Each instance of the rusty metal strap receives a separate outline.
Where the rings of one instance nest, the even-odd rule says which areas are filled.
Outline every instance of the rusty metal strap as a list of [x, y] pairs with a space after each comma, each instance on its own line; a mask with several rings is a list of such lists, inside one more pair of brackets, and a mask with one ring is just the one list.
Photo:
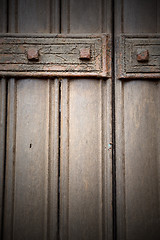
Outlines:
[[155, 34], [157, 35], [123, 35], [119, 37], [119, 39], [117, 47], [118, 51], [117, 58], [117, 70], [119, 79], [134, 79], [139, 78], [137, 79], [146, 78], [160, 78], [160, 34]]
[[111, 73], [111, 52], [110, 39], [109, 35], [73, 35], [75, 36], [68, 35], [64, 36], [60, 35], [38, 35], [0, 34], [0, 76], [10, 76], [23, 77], [27, 76], [34, 77], [56, 76], [67, 77], [65, 76], [74, 77], [91, 77], [89, 76], [98, 77], [110, 77]]

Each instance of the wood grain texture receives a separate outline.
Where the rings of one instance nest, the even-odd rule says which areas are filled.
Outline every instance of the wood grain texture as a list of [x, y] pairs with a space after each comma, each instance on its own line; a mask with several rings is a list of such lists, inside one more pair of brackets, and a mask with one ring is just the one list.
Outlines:
[[62, 0], [62, 32], [65, 33], [99, 33], [103, 32], [106, 33], [110, 33], [111, 31], [111, 1], [109, 0], [83, 0], [79, 1], [69, 0]]
[[[112, 168], [111, 151], [109, 143], [112, 141], [111, 130], [111, 79], [105, 80], [97, 80], [93, 78], [83, 79], [73, 78], [75, 79], [62, 79], [61, 112], [61, 162], [60, 205], [60, 238], [65, 240], [82, 239], [88, 240], [92, 239], [112, 239]], [[92, 33], [110, 33], [112, 24], [111, 19], [111, 1], [87, 0], [78, 1], [66, 0], [62, 0], [62, 25], [62, 33], [71, 33], [75, 34]]]
[[160, 30], [160, 1], [158, 0], [157, 1], [157, 31], [159, 34]]
[[[57, 230], [58, 182], [58, 167], [59, 111], [59, 80], [48, 80], [28, 79], [16, 80], [16, 75], [14, 80], [10, 78], [8, 88], [9, 92], [8, 97], [7, 132], [7, 155], [5, 201], [4, 224], [4, 239], [48, 239], [57, 239], [58, 229]], [[34, 1], [26, 0], [8, 0], [8, 31], [11, 33], [42, 33], [59, 32], [59, 0], [47, 1], [38, 0]]]
[[57, 177], [58, 171], [58, 97], [59, 88], [57, 80], [53, 81], [48, 80], [44, 81], [40, 80], [16, 80], [10, 79], [9, 84], [8, 115], [7, 142], [7, 156], [6, 179], [5, 208], [5, 212], [4, 239], [35, 239], [57, 239], [57, 191], [58, 181]]
[[[116, 114], [116, 163], [117, 185], [117, 236], [118, 240], [136, 240], [145, 239], [150, 240], [154, 239], [158, 240], [160, 237], [160, 232], [158, 227], [160, 214], [159, 209], [159, 196], [160, 188], [159, 181], [160, 177], [159, 173], [160, 169], [159, 161], [160, 157], [159, 152], [159, 123], [159, 80], [152, 80], [148, 78], [144, 81], [140, 79], [121, 81], [117, 79], [115, 83], [116, 87], [115, 92]], [[116, 9], [115, 18], [115, 58], [119, 47], [117, 40], [120, 33], [139, 34], [139, 33], [152, 34], [156, 33], [158, 24], [157, 5], [158, 1], [132, 1], [117, 1], [115, 5]], [[116, 77], [119, 78], [116, 69], [119, 60], [117, 57], [115, 69]]]
[[153, 33], [157, 31], [157, 0], [150, 1], [148, 0], [140, 0], [142, 1], [134, 0], [124, 0], [123, 7], [124, 13], [123, 11], [124, 28], [124, 32], [127, 33], [149, 33], [149, 32]]
[[[159, 131], [160, 115], [159, 105], [160, 99], [160, 93], [159, 82], [143, 81], [139, 81], [135, 84], [134, 82], [125, 84], [124, 103], [124, 132], [125, 176], [125, 181], [126, 185], [125, 189], [126, 207], [126, 239], [132, 240], [139, 239], [154, 239], [158, 240], [160, 236], [159, 223], [159, 218], [160, 214], [159, 209], [159, 193], [160, 189], [159, 182], [160, 177], [159, 173], [160, 161], [159, 151], [160, 145], [159, 139], [160, 139]], [[136, 91], [138, 87], [140, 91]]]
[[15, 79], [10, 79], [8, 86], [8, 90], [9, 94], [8, 93], [7, 108], [7, 135], [6, 156], [6, 168], [5, 189], [5, 201], [4, 228], [4, 239], [6, 240], [10, 240], [12, 235], [13, 235], [13, 207], [14, 201], [13, 197], [14, 191], [15, 169], [14, 170], [15, 161], [15, 149], [16, 123], [15, 115], [16, 111], [16, 84]]
[[7, 30], [7, 1], [5, 0], [0, 0], [0, 7], [1, 5], [0, 10], [0, 33], [5, 33]]
[[59, 32], [60, 19], [59, 0], [33, 0], [35, 1], [29, 0], [9, 0], [9, 32], [31, 33], [48, 33]]
[[1, 79], [0, 82], [0, 234], [2, 231], [1, 226], [2, 228], [2, 221], [1, 223], [2, 218], [3, 206], [3, 194], [4, 174], [5, 156], [5, 140], [6, 122], [6, 81], [5, 79]]
[[[2, 220], [3, 204], [3, 197], [4, 179], [4, 175], [5, 157], [5, 141], [6, 135], [5, 137], [6, 125], [6, 85], [6, 81], [4, 78], [0, 78], [0, 239], [2, 235], [2, 226], [3, 218]], [[6, 33], [7, 31], [7, 1], [5, 0], [0, 0], [0, 33]]]
[[110, 223], [111, 211], [111, 150], [108, 146], [108, 141], [111, 141], [110, 122], [110, 103], [111, 105], [110, 90], [108, 87], [107, 81], [99, 80], [75, 80], [63, 80], [62, 85], [62, 94], [61, 98], [62, 104], [61, 115], [62, 113], [61, 140], [61, 220], [60, 224], [61, 228], [61, 239], [111, 239], [112, 231]]

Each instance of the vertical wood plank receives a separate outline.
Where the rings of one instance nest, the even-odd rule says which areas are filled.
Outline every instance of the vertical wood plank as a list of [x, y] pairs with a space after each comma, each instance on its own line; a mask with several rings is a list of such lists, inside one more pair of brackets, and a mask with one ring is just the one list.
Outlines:
[[141, 2], [140, 2], [137, 0], [132, 1], [134, 0], [127, 1], [129, 0], [124, 0], [124, 19], [123, 17], [124, 23], [123, 21], [124, 27], [124, 31], [127, 33], [147, 33], [151, 32], [153, 33], [157, 31], [157, 0], [150, 1], [148, 0], [141, 0]]
[[18, 1], [16, 0], [9, 0], [8, 3], [8, 32], [10, 32], [14, 33], [18, 32], [18, 22], [17, 15]]
[[[111, 79], [106, 80], [86, 79], [62, 79], [62, 93], [61, 97], [62, 105], [61, 117], [62, 115], [61, 138], [61, 188], [60, 197], [61, 201], [60, 208], [60, 230], [61, 238], [66, 240], [79, 239], [112, 239], [112, 174], [111, 149], [109, 143], [112, 142], [111, 129]], [[105, 0], [83, 1], [62, 0], [62, 33], [110, 33], [112, 24], [111, 19], [111, 1]]]
[[157, 1], [157, 33], [160, 33], [160, 1], [158, 0]]
[[159, 185], [159, 151], [156, 150], [159, 149], [159, 129], [158, 125], [159, 123], [159, 81], [149, 79], [145, 81], [140, 80], [120, 81], [117, 77], [116, 68], [118, 68], [118, 56], [116, 54], [119, 48], [118, 39], [119, 34], [124, 33], [136, 34], [143, 33], [155, 33], [158, 31], [159, 19], [157, 7], [159, 1], [150, 2], [149, 0], [140, 2], [132, 0], [129, 1], [125, 0], [121, 1], [117, 0], [115, 3], [115, 56], [116, 60], [115, 73], [116, 77], [115, 84], [116, 122], [116, 164], [117, 186], [117, 236], [118, 240], [159, 239], [160, 233], [158, 228], [160, 212], [159, 211], [159, 199], [158, 195], [160, 190]]
[[[8, 153], [6, 175], [5, 214], [4, 235], [4, 239], [53, 239], [57, 240], [58, 231], [57, 227], [58, 187], [58, 163], [59, 131], [59, 79], [52, 80], [24, 79], [22, 80], [15, 80], [15, 87], [17, 95], [13, 93], [13, 88], [10, 88], [10, 99], [16, 102], [16, 108], [10, 120], [11, 110], [8, 110], [8, 147], [12, 142], [17, 146], [14, 150], [14, 154], [11, 155], [10, 147], [7, 148]], [[9, 0], [9, 5], [8, 28], [10, 33], [58, 33], [60, 29], [60, 17], [59, 0], [38, 0], [34, 1], [26, 0]], [[15, 139], [12, 139], [12, 130], [16, 136]], [[13, 172], [14, 176], [8, 174]], [[14, 163], [12, 158], [15, 158]], [[10, 79], [10, 85], [12, 84]]]
[[16, 124], [16, 96], [17, 92], [16, 83], [15, 79], [11, 79], [9, 80], [8, 89], [8, 100], [7, 105], [8, 103], [7, 120], [7, 136], [6, 157], [6, 169], [5, 190], [5, 204], [4, 225], [4, 239], [6, 240], [10, 240], [13, 233], [13, 217], [14, 211], [13, 213], [14, 197], [14, 190], [15, 170], [15, 150]]
[[5, 149], [5, 140], [6, 122], [6, 79], [1, 79], [0, 82], [0, 235], [2, 232], [2, 228], [1, 230], [2, 225], [2, 221], [3, 203], [3, 191], [4, 177], [4, 173]]
[[59, 30], [60, 22], [60, 11], [59, 6], [60, 8], [59, 0], [33, 0], [35, 1], [29, 0], [9, 0], [9, 32], [30, 33], [58, 33], [60, 29]]
[[[6, 138], [5, 134], [6, 130], [6, 89], [6, 79], [0, 77], [0, 239], [2, 236], [2, 225], [3, 221], [2, 217], [3, 211], [3, 197], [4, 179], [4, 175], [5, 157], [5, 144]], [[0, 33], [6, 33], [7, 31], [7, 1], [3, 0], [0, 0]]]
[[44, 81], [36, 79], [32, 80], [16, 80], [10, 79], [9, 84], [8, 115], [7, 142], [7, 155], [6, 178], [5, 209], [4, 239], [36, 239], [57, 239], [57, 202], [58, 172], [58, 128], [59, 114], [58, 103], [59, 85], [58, 80], [53, 81], [49, 80]]
[[108, 198], [112, 191], [111, 184], [111, 150], [107, 143], [111, 141], [111, 133], [105, 121], [111, 121], [110, 109], [111, 100], [110, 89], [106, 81], [100, 80], [64, 80], [62, 82], [62, 94], [61, 98], [62, 104], [61, 113], [62, 117], [61, 136], [61, 210], [60, 220], [61, 232], [61, 239], [111, 239], [112, 234], [111, 219], [111, 199]]
[[69, 214], [68, 210], [69, 198], [69, 188], [68, 184], [69, 174], [69, 82], [67, 79], [63, 79], [63, 83], [61, 86], [61, 140], [60, 147], [61, 145], [60, 152], [61, 161], [60, 164], [60, 237], [62, 240], [64, 239], [68, 240], [68, 234]]
[[58, 190], [59, 192], [58, 185], [58, 170], [59, 148], [59, 97], [59, 81], [60, 80], [56, 79], [53, 81], [55, 82], [51, 81], [50, 86], [50, 108], [49, 129], [49, 143], [50, 141], [49, 150], [49, 155], [48, 176], [49, 174], [48, 185], [48, 224], [47, 228], [48, 230], [48, 240], [57, 240], [58, 236]]
[[5, 33], [7, 30], [7, 1], [5, 0], [0, 0], [0, 7], [1, 5], [0, 10], [0, 33]]
[[36, 33], [34, 32], [48, 33], [50, 30], [50, 1], [48, 0], [45, 1], [39, 0], [34, 1], [30, 0], [18, 0], [17, 12], [18, 24], [18, 32], [31, 32]]
[[[159, 82], [145, 81], [138, 81], [136, 84], [133, 82], [125, 84], [124, 105], [124, 124], [125, 128], [124, 135], [125, 143], [124, 141], [125, 149], [125, 182], [126, 214], [126, 239], [132, 240], [139, 239], [145, 239], [149, 240], [154, 239], [158, 240], [160, 236], [159, 225], [159, 218], [160, 214], [159, 209], [159, 181], [160, 177], [159, 172], [159, 158], [157, 150], [160, 146], [159, 139], [160, 138], [158, 129], [159, 129], [160, 116], [159, 105]], [[139, 91], [136, 90], [139, 86]]]
[[62, 0], [62, 17], [61, 15], [62, 23], [62, 32], [65, 33], [99, 33], [103, 32], [106, 33], [110, 33], [111, 31], [111, 1], [109, 0], [83, 0], [79, 1], [69, 0]]
[[62, 1], [58, 0], [50, 0], [50, 32], [53, 33], [60, 33], [61, 29], [60, 31], [60, 19], [61, 7], [60, 2]]

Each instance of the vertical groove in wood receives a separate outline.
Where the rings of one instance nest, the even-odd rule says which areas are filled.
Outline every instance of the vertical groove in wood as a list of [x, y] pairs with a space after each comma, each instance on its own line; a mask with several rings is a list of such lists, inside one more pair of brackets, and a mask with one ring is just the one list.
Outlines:
[[5, 33], [7, 30], [7, 1], [5, 0], [0, 0], [0, 33]]
[[157, 33], [160, 33], [160, 1], [158, 0], [157, 1]]
[[115, 59], [115, 70], [114, 68], [115, 74], [115, 117], [116, 127], [115, 131], [116, 141], [116, 192], [116, 210], [117, 220], [116, 218], [117, 224], [117, 239], [120, 240], [126, 240], [126, 236], [125, 207], [125, 185], [124, 168], [123, 170], [124, 162], [124, 156], [125, 158], [124, 151], [124, 115], [123, 117], [124, 109], [124, 93], [123, 82], [118, 80], [117, 81], [116, 75], [117, 77], [117, 71], [119, 64], [119, 59], [116, 53], [118, 52], [119, 46], [117, 41], [117, 37], [120, 34], [124, 33], [124, 0], [116, 0], [115, 3], [114, 15], [115, 27], [114, 25], [115, 37], [114, 41], [115, 47], [114, 57]]
[[[65, 240], [80, 239], [94, 239], [99, 240], [103, 239], [112, 240], [112, 159], [111, 161], [112, 150], [108, 150], [108, 144], [112, 141], [111, 130], [111, 78], [106, 81], [100, 80], [98, 82], [94, 79], [81, 79], [67, 80], [69, 87], [68, 92], [70, 100], [70, 104], [67, 102], [65, 94], [66, 84], [66, 79], [62, 81], [62, 113], [61, 152], [61, 184], [60, 227], [61, 238]], [[111, 1], [105, 0], [84, 1], [62, 0], [62, 33], [111, 33], [111, 18], [112, 14], [111, 9]], [[93, 113], [89, 112], [77, 117], [82, 110], [83, 103], [87, 109], [89, 104], [91, 108], [98, 105], [97, 111], [94, 109], [97, 120], [97, 132], [94, 128], [93, 133], [85, 134], [86, 128], [85, 124], [88, 124], [87, 116], [90, 118]], [[95, 154], [100, 161], [96, 161], [96, 157], [92, 156], [92, 160], [97, 166], [97, 170], [91, 165], [91, 157], [88, 149], [91, 142], [97, 150]], [[95, 104], [92, 90], [95, 91], [97, 85], [97, 105]], [[75, 110], [75, 117], [72, 112], [79, 100], [80, 109]], [[70, 150], [66, 144], [66, 134], [68, 134], [68, 138], [70, 142]], [[90, 97], [86, 98], [87, 90], [89, 87], [91, 83]], [[84, 153], [79, 150], [82, 146], [84, 141], [88, 141], [84, 147]], [[98, 138], [97, 146], [92, 138], [96, 134]], [[79, 130], [75, 130], [76, 124], [80, 124], [76, 128], [81, 128], [82, 133], [78, 134]], [[77, 137], [80, 142], [75, 139], [75, 132], [77, 132]], [[86, 167], [84, 170], [84, 160], [86, 157]], [[78, 180], [79, 178], [79, 192], [77, 192]], [[64, 107], [65, 102], [70, 112]], [[90, 146], [90, 152], [94, 151], [92, 146]], [[95, 122], [91, 120], [91, 125], [94, 126]], [[96, 190], [92, 190], [94, 182]], [[75, 152], [74, 145], [77, 150], [77, 156]], [[79, 205], [76, 212], [76, 204], [80, 204]], [[84, 186], [89, 187], [87, 192]], [[74, 174], [74, 166], [77, 168]], [[88, 177], [85, 176], [89, 170]], [[93, 194], [89, 202], [89, 197]], [[92, 86], [91, 81], [95, 82]], [[87, 103], [83, 102], [85, 98]], [[66, 165], [69, 160], [69, 166]], [[81, 124], [79, 119], [82, 119]], [[88, 213], [83, 213], [84, 210]], [[79, 135], [83, 136], [81, 139]], [[77, 93], [77, 99], [75, 97]]]
[[102, 1], [101, 6], [102, 21], [101, 26], [102, 24], [102, 31], [100, 32], [105, 33], [111, 33], [112, 29], [112, 1], [110, 0], [100, 0]]
[[29, 0], [17, 0], [18, 2], [18, 32], [25, 33], [49, 33], [50, 31], [50, 6], [50, 0], [33, 0], [35, 1]]
[[60, 1], [58, 0], [34, 0], [36, 1], [28, 0], [9, 0], [9, 32], [28, 33], [59, 33], [60, 31]]
[[48, 105], [46, 103], [46, 108], [49, 116], [48, 117], [48, 127], [47, 131], [48, 137], [48, 143], [46, 144], [47, 146], [44, 145], [44, 147], [47, 147], [47, 155], [46, 167], [45, 171], [46, 170], [44, 178], [45, 178], [44, 183], [45, 181], [44, 186], [45, 190], [44, 191], [44, 216], [43, 237], [44, 240], [48, 240], [48, 223], [49, 223], [48, 219], [48, 215], [49, 211], [48, 212], [49, 204], [49, 196], [50, 192], [49, 185], [49, 175], [50, 167], [49, 169], [50, 163], [50, 129], [51, 111], [50, 112], [51, 108], [51, 80], [49, 79], [45, 81], [47, 81], [47, 91], [48, 93], [46, 99], [47, 97], [47, 101]]
[[90, 1], [92, 0], [87, 1], [83, 0], [83, 1], [76, 2], [72, 0], [62, 0], [62, 32], [65, 33], [99, 33], [103, 32], [106, 33], [110, 33], [111, 31], [111, 1], [103, 0], [98, 0]]
[[[115, 0], [114, 3], [114, 26], [115, 36], [117, 36], [119, 34], [123, 33], [123, 0]], [[115, 43], [116, 43], [116, 40], [114, 44], [115, 44], [115, 48], [117, 46]], [[116, 52], [115, 50], [115, 52], [114, 55]]]
[[62, 1], [61, 6], [61, 22], [62, 20], [61, 28], [61, 32], [64, 33], [70, 33], [70, 0], [62, 0], [61, 3]]
[[151, 0], [141, 0], [141, 4], [140, 5], [139, 0], [134, 0], [127, 1], [129, 0], [123, 0], [124, 2], [123, 6], [124, 8], [123, 18], [124, 22], [124, 32], [129, 33], [136, 33], [134, 34], [143, 33], [156, 33], [157, 29], [157, 7], [156, 9], [157, 4], [157, 0], [149, 1]]
[[[103, 239], [111, 240], [112, 238], [112, 142], [111, 121], [112, 123], [111, 115], [112, 107], [111, 91], [112, 93], [111, 84], [112, 79], [107, 79], [109, 80], [102, 80], [103, 82], [102, 95], [102, 130], [103, 128], [102, 135], [102, 159], [103, 163], [102, 168], [102, 176], [103, 196], [103, 211], [102, 209], [103, 219], [102, 223], [103, 227]], [[107, 122], [108, 124], [105, 123]]]
[[15, 79], [11, 79], [9, 80], [8, 89], [8, 103], [7, 124], [7, 145], [6, 149], [7, 153], [6, 158], [6, 182], [5, 187], [6, 185], [5, 192], [5, 207], [4, 228], [4, 238], [5, 240], [9, 240], [12, 238], [13, 230], [13, 225], [14, 205], [14, 194], [15, 174], [15, 162], [16, 134], [16, 101], [17, 96], [16, 89], [16, 83]]
[[104, 26], [106, 25], [106, 21], [104, 24], [104, 18], [106, 14], [103, 14], [106, 12], [103, 10], [106, 10], [105, 6], [106, 8], [105, 2], [107, 1], [101, 0], [100, 5], [101, 14], [100, 12], [101, 22], [101, 31], [103, 34], [105, 27]]
[[104, 166], [103, 165], [103, 132], [103, 80], [101, 79], [99, 83], [99, 88], [100, 94], [99, 92], [100, 97], [99, 102], [100, 100], [100, 112], [98, 122], [99, 120], [100, 140], [99, 138], [100, 143], [99, 152], [99, 171], [100, 172], [99, 183], [100, 187], [99, 188], [99, 208], [100, 206], [99, 213], [100, 217], [99, 218], [99, 236], [100, 240], [104, 239], [103, 238], [103, 224], [102, 226], [103, 220], [103, 193], [104, 189], [103, 182], [103, 170], [102, 170]]
[[[101, 133], [100, 142], [100, 157], [101, 163], [100, 167], [101, 175], [101, 181], [100, 185], [101, 185], [99, 196], [101, 196], [102, 197], [101, 202], [102, 206], [101, 213], [101, 221], [99, 222], [99, 226], [101, 239], [105, 239], [110, 240], [112, 239], [112, 145], [111, 138], [112, 140], [111, 123], [111, 79], [107, 79], [109, 80], [100, 80], [100, 92], [101, 90], [100, 97], [101, 116], [100, 119], [100, 135]], [[111, 124], [109, 128], [106, 123], [106, 122]], [[110, 81], [110, 84], [108, 84], [108, 81]]]
[[[41, 80], [27, 80], [29, 79], [15, 81], [14, 79], [9, 79], [8, 96], [7, 146], [6, 169], [5, 213], [4, 214], [4, 240], [8, 240], [13, 239], [18, 240], [22, 238], [51, 240], [52, 239], [57, 240], [57, 205], [58, 179], [58, 155], [59, 111], [59, 84], [58, 80], [45, 80], [45, 82]], [[26, 89], [30, 89], [30, 92], [26, 93]], [[39, 103], [38, 102], [38, 94], [40, 94]], [[36, 138], [36, 133], [38, 134]]]
[[118, 198], [117, 205], [117, 236], [118, 240], [126, 240], [126, 212], [125, 191], [125, 149], [124, 128], [124, 89], [123, 82], [119, 82], [119, 86], [117, 83], [116, 92], [116, 96], [115, 100], [116, 104], [116, 124], [117, 122], [116, 129], [116, 162], [117, 190], [117, 200]]
[[0, 237], [1, 239], [2, 228], [1, 230], [2, 225], [2, 221], [3, 203], [3, 196], [4, 178], [4, 168], [5, 162], [4, 164], [5, 158], [5, 138], [6, 124], [5, 120], [6, 122], [6, 79], [2, 79], [4, 78], [0, 79]]
[[60, 5], [60, 1], [62, 0], [50, 0], [50, 32], [53, 33], [60, 33], [60, 11], [61, 13]]
[[138, 80], [128, 81], [121, 81], [117, 79], [117, 74], [116, 70], [119, 66], [119, 56], [116, 56], [119, 46], [117, 42], [119, 34], [124, 33], [136, 34], [147, 33], [145, 34], [158, 32], [159, 20], [159, 11], [157, 6], [155, 5], [160, 3], [156, 0], [152, 2], [148, 0], [139, 2], [138, 0], [123, 1], [115, 0], [115, 53], [116, 63], [115, 70], [116, 80], [115, 84], [116, 122], [116, 159], [117, 191], [117, 236], [118, 240], [158, 239], [160, 235], [156, 225], [159, 220], [157, 216], [159, 211], [157, 207], [158, 201], [157, 195], [159, 190], [154, 191], [155, 188], [158, 189], [157, 184], [158, 178], [155, 173], [156, 166], [159, 155], [155, 153], [155, 149], [159, 147], [158, 143], [154, 141], [156, 137], [159, 137], [156, 124], [154, 125], [156, 108], [157, 110], [157, 120], [159, 118], [158, 111], [159, 107], [155, 95], [159, 96], [159, 88], [155, 89], [155, 83], [149, 79], [145, 81]]
[[[61, 137], [61, 184], [60, 227], [61, 239], [90, 239], [90, 238], [98, 240], [106, 239], [111, 240], [112, 238], [112, 163], [111, 159], [112, 151], [108, 146], [112, 139], [111, 132], [111, 81], [108, 86], [108, 82], [103, 80], [88, 80], [86, 79], [82, 81], [80, 79], [68, 80], [67, 83], [65, 78], [62, 83], [62, 105], [61, 114], [62, 118]], [[89, 119], [94, 117], [98, 120], [90, 121], [91, 127], [86, 131]], [[95, 94], [96, 88], [97, 86], [97, 104], [95, 101]], [[85, 108], [90, 108], [94, 108], [87, 113]], [[91, 128], [94, 133], [91, 133], [91, 136], [86, 133], [91, 131]], [[83, 116], [79, 114], [84, 110]], [[84, 152], [80, 150], [84, 146]], [[75, 107], [79, 105], [79, 110]], [[80, 129], [75, 129], [77, 125]], [[93, 151], [95, 151], [96, 156], [94, 156]], [[77, 135], [77, 139], [75, 138], [75, 134]], [[92, 233], [91, 228], [94, 228]], [[95, 163], [97, 167], [93, 166]], [[87, 92], [89, 95], [87, 98]]]
[[[1, 239], [3, 232], [3, 222], [4, 202], [4, 187], [5, 181], [4, 177], [5, 173], [5, 156], [6, 152], [5, 148], [6, 144], [6, 112], [7, 108], [6, 104], [7, 86], [7, 80], [4, 78], [0, 78], [0, 239]], [[7, 21], [8, 15], [7, 11], [8, 11], [7, 1], [5, 0], [0, 0], [0, 33], [6, 33], [7, 31]]]
[[15, 33], [18, 31], [18, 18], [17, 20], [18, 15], [17, 17], [18, 11], [18, 0], [8, 0], [9, 5], [8, 8], [8, 32]]
[[49, 172], [48, 193], [49, 193], [48, 200], [48, 240], [57, 240], [57, 216], [58, 212], [57, 208], [58, 190], [58, 150], [59, 146], [58, 142], [59, 136], [59, 106], [59, 80], [55, 79], [53, 84], [53, 81], [51, 81], [50, 92], [50, 108], [49, 139], [49, 167], [48, 165]]
[[69, 238], [68, 234], [69, 214], [69, 210], [68, 206], [69, 202], [69, 82], [67, 79], [63, 79], [62, 89], [61, 96], [61, 117], [62, 115], [61, 124], [61, 145], [60, 152], [61, 160], [60, 179], [61, 179], [60, 186], [61, 195], [60, 202], [60, 239], [63, 240], [68, 240]]

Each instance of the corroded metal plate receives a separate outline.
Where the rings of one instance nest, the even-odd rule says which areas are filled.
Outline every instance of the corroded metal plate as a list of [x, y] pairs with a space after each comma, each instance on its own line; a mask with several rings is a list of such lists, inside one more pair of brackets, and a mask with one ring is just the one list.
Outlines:
[[[60, 35], [21, 35], [15, 34], [13, 35], [5, 34], [0, 36], [0, 75], [3, 76], [60, 76], [81, 76], [110, 77], [110, 48], [111, 50], [109, 36], [105, 35], [96, 35], [80, 36], [76, 35], [74, 36], [68, 35], [64, 36]], [[84, 53], [88, 52], [87, 56], [80, 56]]]
[[127, 78], [160, 78], [160, 35], [156, 34], [158, 35], [153, 36], [149, 35], [146, 36], [142, 35], [135, 36], [131, 35], [123, 35], [120, 37], [119, 46], [119, 53], [117, 56], [117, 60], [118, 64], [117, 65], [119, 77], [120, 79]]

